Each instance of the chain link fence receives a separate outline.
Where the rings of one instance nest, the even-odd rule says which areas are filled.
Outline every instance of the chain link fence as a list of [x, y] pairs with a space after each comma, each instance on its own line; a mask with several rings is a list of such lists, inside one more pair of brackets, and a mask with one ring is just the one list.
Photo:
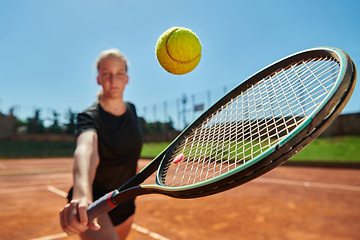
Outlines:
[[168, 100], [163, 102], [151, 104], [152, 105], [137, 106], [137, 112], [138, 116], [144, 119], [149, 123], [160, 122], [164, 123], [171, 122], [176, 130], [182, 130], [191, 123], [198, 117], [207, 109], [211, 106], [220, 98], [231, 88], [228, 87], [221, 88], [200, 92], [193, 94], [183, 94], [179, 95], [176, 99]]

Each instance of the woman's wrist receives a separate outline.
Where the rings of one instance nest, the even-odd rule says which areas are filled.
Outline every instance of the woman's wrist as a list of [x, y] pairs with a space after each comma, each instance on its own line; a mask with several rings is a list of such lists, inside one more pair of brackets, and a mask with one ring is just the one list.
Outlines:
[[73, 188], [73, 199], [80, 199], [84, 198], [88, 204], [91, 204], [93, 201], [92, 196], [92, 192], [89, 188], [84, 186], [80, 186], [75, 184]]

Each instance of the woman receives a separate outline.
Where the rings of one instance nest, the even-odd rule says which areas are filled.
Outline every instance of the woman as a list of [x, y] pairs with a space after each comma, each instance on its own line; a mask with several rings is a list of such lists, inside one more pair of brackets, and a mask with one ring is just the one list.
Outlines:
[[130, 230], [135, 210], [134, 198], [125, 202], [101, 217], [96, 221], [88, 223], [86, 207], [100, 197], [127, 182], [137, 172], [137, 162], [141, 152], [142, 140], [134, 105], [123, 101], [123, 94], [125, 87], [129, 80], [127, 73], [127, 60], [116, 48], [101, 53], [97, 62], [98, 75], [97, 83], [102, 86], [103, 91], [99, 96], [99, 101], [93, 106], [78, 115], [77, 130], [77, 145], [74, 154], [74, 166], [73, 170], [74, 184], [68, 196], [70, 202], [60, 211], [61, 228], [69, 235], [80, 234], [81, 239], [125, 239]]

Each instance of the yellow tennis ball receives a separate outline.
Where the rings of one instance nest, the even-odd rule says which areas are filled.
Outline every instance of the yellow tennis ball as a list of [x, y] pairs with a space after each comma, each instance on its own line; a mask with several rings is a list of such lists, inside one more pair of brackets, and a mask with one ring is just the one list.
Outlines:
[[195, 69], [199, 62], [201, 57], [201, 51], [202, 49], [201, 44], [196, 34], [189, 29], [181, 27], [173, 27], [164, 32], [159, 38], [156, 45], [156, 55], [159, 62], [162, 67], [167, 71], [173, 74], [180, 75], [188, 73]]

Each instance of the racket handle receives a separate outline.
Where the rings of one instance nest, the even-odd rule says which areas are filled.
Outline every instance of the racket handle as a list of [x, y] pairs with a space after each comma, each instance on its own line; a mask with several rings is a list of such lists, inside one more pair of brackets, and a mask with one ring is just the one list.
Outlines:
[[108, 212], [117, 206], [111, 201], [112, 194], [115, 192], [113, 191], [109, 193], [100, 198], [91, 204], [87, 207], [88, 221], [89, 223], [93, 221], [95, 219]]

